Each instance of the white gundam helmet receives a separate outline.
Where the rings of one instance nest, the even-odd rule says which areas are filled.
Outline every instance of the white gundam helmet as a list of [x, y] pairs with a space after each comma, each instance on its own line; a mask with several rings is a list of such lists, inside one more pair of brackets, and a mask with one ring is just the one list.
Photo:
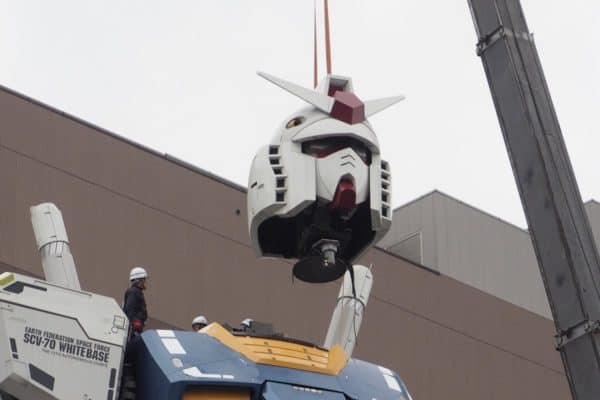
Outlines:
[[351, 78], [328, 74], [314, 91], [263, 73], [258, 74], [264, 78], [310, 104], [292, 115], [279, 127], [270, 144], [261, 148], [253, 160], [249, 178], [247, 198], [249, 229], [253, 247], [259, 256], [278, 257], [299, 260], [294, 267], [294, 276], [308, 282], [327, 282], [341, 277], [354, 259], [387, 233], [391, 224], [391, 178], [389, 164], [381, 158], [378, 140], [367, 118], [402, 100], [402, 96], [386, 98], [362, 102], [354, 93]]

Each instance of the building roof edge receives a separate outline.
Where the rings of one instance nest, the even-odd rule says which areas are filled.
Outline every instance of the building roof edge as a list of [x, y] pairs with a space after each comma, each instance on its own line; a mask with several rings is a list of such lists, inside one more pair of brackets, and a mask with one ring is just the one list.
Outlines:
[[463, 201], [438, 189], [435, 189], [406, 203], [395, 208], [394, 207], [393, 213], [405, 207], [420, 201], [430, 196], [437, 194], [448, 199], [458, 203], [466, 207], [486, 216], [494, 219], [500, 222], [527, 234], [530, 235], [528, 230], [517, 225], [507, 221], [495, 215]]
[[68, 119], [76, 123], [92, 129], [100, 133], [111, 137], [126, 144], [137, 148], [145, 152], [165, 160], [176, 165], [214, 180], [243, 193], [247, 193], [247, 188], [194, 165], [178, 158], [167, 153], [162, 153], [147, 146], [134, 141], [88, 121], [82, 119], [31, 97], [0, 84], [0, 90], [25, 101]]

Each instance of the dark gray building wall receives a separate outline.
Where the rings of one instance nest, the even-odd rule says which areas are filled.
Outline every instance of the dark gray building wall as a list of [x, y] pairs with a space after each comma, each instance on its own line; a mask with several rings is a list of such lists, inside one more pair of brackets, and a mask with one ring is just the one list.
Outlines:
[[[391, 230], [378, 244], [395, 254], [413, 260], [453, 278], [547, 318], [552, 318], [545, 291], [528, 231], [495, 217], [446, 194], [436, 190], [394, 210], [394, 218]], [[597, 246], [600, 246], [600, 203], [590, 200], [585, 206]]]
[[[29, 219], [29, 205], [52, 200], [62, 209], [83, 288], [114, 297], [120, 302], [131, 266], [146, 265], [151, 274], [148, 302], [154, 322], [187, 328], [192, 317], [201, 312], [213, 320], [235, 323], [245, 317], [270, 321], [291, 336], [322, 343], [338, 289], [338, 283], [311, 286], [291, 279], [291, 263], [278, 260], [258, 260], [250, 248], [245, 215], [245, 193], [239, 188], [135, 145], [6, 90], [0, 89], [0, 265], [40, 275], [41, 268]], [[570, 396], [560, 360], [553, 348], [553, 324], [548, 320], [448, 277], [431, 272], [385, 251], [373, 249], [362, 258], [362, 264], [374, 264], [375, 283], [355, 356], [398, 370], [416, 399], [495, 399], [518, 398], [564, 399]]]
[[453, 278], [550, 319], [551, 314], [529, 235], [527, 231], [475, 208], [439, 191], [434, 191], [395, 210], [392, 228], [379, 245], [403, 256], [410, 253], [401, 253], [406, 250], [394, 244], [403, 238], [418, 233], [421, 238], [423, 264]]

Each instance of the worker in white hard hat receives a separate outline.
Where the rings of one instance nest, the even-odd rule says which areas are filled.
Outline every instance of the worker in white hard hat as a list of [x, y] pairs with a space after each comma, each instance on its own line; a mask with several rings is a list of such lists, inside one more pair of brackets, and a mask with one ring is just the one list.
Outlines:
[[240, 324], [241, 331], [249, 331], [252, 327], [254, 320], [249, 318], [245, 318]]
[[199, 331], [208, 325], [208, 323], [206, 317], [202, 315], [198, 315], [200, 316], [195, 317], [192, 322], [192, 327], [193, 331], [197, 332]]
[[143, 331], [147, 318], [148, 317], [144, 292], [147, 288], [148, 272], [142, 267], [135, 267], [130, 272], [130, 279], [131, 285], [125, 293], [124, 297], [123, 310], [129, 319], [131, 328], [132, 336], [138, 335]]

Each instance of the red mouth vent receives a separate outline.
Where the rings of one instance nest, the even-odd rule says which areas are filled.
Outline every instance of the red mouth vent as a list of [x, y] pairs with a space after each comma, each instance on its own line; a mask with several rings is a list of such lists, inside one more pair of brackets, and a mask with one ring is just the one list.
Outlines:
[[332, 201], [329, 205], [329, 209], [332, 211], [339, 212], [343, 214], [347, 214], [351, 212], [356, 206], [356, 193], [355, 188], [353, 182], [347, 179], [342, 179], [338, 184], [334, 197]]

